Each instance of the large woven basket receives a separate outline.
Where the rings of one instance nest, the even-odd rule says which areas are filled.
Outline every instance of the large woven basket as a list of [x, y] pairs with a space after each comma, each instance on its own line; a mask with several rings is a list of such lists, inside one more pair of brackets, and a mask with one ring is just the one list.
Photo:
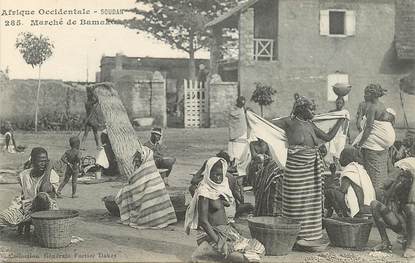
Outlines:
[[172, 188], [167, 188], [173, 207], [175, 211], [176, 216], [179, 221], [184, 219], [185, 214], [186, 210], [185, 199], [185, 193], [186, 189], [185, 188], [175, 187], [170, 187]]
[[251, 235], [254, 238], [261, 242], [265, 246], [266, 255], [276, 256], [280, 256], [288, 254], [291, 251], [300, 230], [300, 224], [293, 220], [281, 216], [279, 217], [258, 217], [248, 218], [248, 223]]
[[373, 222], [371, 220], [358, 218], [340, 218], [334, 219], [328, 218], [324, 218], [323, 223], [326, 229], [329, 238], [332, 245], [337, 247], [356, 248], [364, 248], [367, 244], [371, 230]]
[[32, 220], [34, 227], [36, 236], [39, 243], [42, 247], [53, 248], [61, 248], [70, 245], [72, 228], [74, 223], [74, 218], [80, 214], [74, 210], [49, 210], [45, 211], [36, 212], [32, 214]]
[[120, 217], [120, 211], [118, 206], [116, 202], [115, 201], [115, 196], [111, 195], [103, 198], [102, 201], [104, 202], [105, 206], [112, 216], [119, 217]]

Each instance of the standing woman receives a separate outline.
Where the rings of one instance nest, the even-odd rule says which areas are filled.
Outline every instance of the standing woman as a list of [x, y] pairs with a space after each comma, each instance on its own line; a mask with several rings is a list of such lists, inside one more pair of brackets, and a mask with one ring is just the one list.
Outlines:
[[287, 136], [289, 146], [285, 171], [283, 178], [283, 216], [291, 218], [297, 221], [301, 224], [301, 229], [298, 238], [308, 241], [322, 239], [322, 179], [321, 174], [323, 170], [322, 160], [318, 150], [318, 139], [328, 142], [334, 138], [345, 119], [340, 119], [327, 134], [311, 122], [314, 115], [315, 106], [311, 99], [296, 94], [293, 108], [291, 116], [274, 121], [273, 123], [284, 130]]
[[379, 98], [386, 94], [386, 90], [382, 88], [379, 84], [370, 84], [365, 89], [364, 97], [366, 104], [366, 110], [365, 114], [366, 120], [362, 133], [357, 137], [354, 143], [355, 147], [362, 150], [364, 166], [370, 177], [374, 186], [376, 192], [377, 200], [382, 201], [383, 195], [383, 185], [388, 173], [388, 151], [395, 141], [395, 131], [389, 119], [390, 114], [388, 113], [384, 104], [378, 100]]

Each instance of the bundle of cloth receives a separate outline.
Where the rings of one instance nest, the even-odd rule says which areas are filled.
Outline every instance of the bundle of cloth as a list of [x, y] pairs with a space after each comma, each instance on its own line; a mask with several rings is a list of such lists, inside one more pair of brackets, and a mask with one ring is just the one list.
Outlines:
[[[281, 168], [284, 168], [287, 160], [288, 143], [285, 131], [251, 111], [248, 110], [246, 114], [249, 130], [249, 136], [251, 141], [259, 138], [263, 140], [268, 144], [271, 156]], [[321, 129], [325, 131], [332, 127], [337, 120], [343, 118], [350, 119], [348, 111], [345, 110], [339, 111], [321, 114], [314, 116], [313, 122]], [[332, 141], [336, 142], [333, 147], [330, 148], [334, 156], [340, 156], [341, 151], [344, 149], [346, 142], [344, 131], [338, 133]]]
[[[372, 130], [369, 136], [362, 146], [362, 148], [366, 148], [375, 151], [383, 151], [394, 145], [396, 137], [395, 131], [391, 122], [385, 121], [379, 121], [375, 120], [372, 126]], [[356, 145], [361, 139], [363, 134], [364, 128], [355, 139], [352, 145]], [[386, 111], [391, 114], [396, 115], [395, 111], [391, 108], [387, 108]], [[365, 126], [366, 119], [364, 117], [363, 121]]]

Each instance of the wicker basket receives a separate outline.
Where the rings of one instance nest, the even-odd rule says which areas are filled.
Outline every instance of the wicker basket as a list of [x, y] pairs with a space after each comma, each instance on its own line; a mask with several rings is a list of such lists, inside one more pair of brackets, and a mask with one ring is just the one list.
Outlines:
[[53, 248], [61, 248], [70, 245], [72, 228], [74, 223], [74, 218], [80, 214], [74, 210], [50, 210], [48, 211], [44, 211], [36, 212], [32, 214], [32, 220], [34, 227], [36, 236], [39, 243], [42, 247]]
[[248, 218], [248, 223], [251, 235], [254, 238], [261, 242], [265, 246], [266, 255], [276, 256], [280, 256], [288, 254], [291, 251], [300, 230], [300, 224], [293, 220], [283, 217], [256, 217], [252, 218]]
[[179, 221], [184, 219], [185, 214], [186, 210], [185, 199], [185, 189], [176, 187], [172, 187], [174, 188], [169, 188], [167, 189], [177, 218]]
[[119, 217], [120, 217], [120, 211], [118, 206], [116, 202], [115, 201], [115, 197], [112, 195], [111, 195], [103, 198], [102, 201], [104, 202], [105, 206], [112, 216]]
[[365, 247], [368, 241], [372, 226], [373, 222], [371, 220], [358, 218], [338, 218], [336, 219], [326, 218], [322, 220], [326, 230], [329, 238], [332, 245], [337, 247], [356, 248], [361, 248]]

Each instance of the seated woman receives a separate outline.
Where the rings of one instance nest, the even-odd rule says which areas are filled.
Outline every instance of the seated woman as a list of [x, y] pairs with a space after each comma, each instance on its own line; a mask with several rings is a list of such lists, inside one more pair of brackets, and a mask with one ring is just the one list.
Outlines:
[[[226, 161], [228, 166], [226, 174], [227, 180], [228, 178], [229, 187], [235, 200], [235, 204], [230, 204], [226, 206], [226, 210], [227, 216], [231, 221], [235, 218], [242, 214], [249, 213], [253, 210], [253, 206], [248, 203], [244, 203], [244, 199], [243, 188], [239, 181], [232, 175], [231, 171], [235, 170], [232, 162], [228, 153], [224, 151], [220, 151], [215, 157], [222, 158]], [[204, 173], [206, 169], [206, 165], [207, 161], [205, 161], [201, 168], [193, 177], [191, 181], [191, 185], [189, 188], [190, 195], [193, 196], [199, 184], [203, 179]]]
[[4, 126], [3, 126], [1, 130], [1, 134], [5, 136], [4, 137], [5, 144], [3, 148], [3, 150], [9, 153], [23, 152], [26, 147], [18, 145], [17, 147], [16, 142], [13, 133], [13, 129], [11, 123], [8, 121], [7, 120]]
[[[56, 201], [54, 199], [56, 196], [56, 191], [59, 185], [59, 177], [55, 171], [50, 166], [47, 151], [43, 148], [37, 147], [32, 149], [31, 156], [31, 168], [23, 170], [18, 176], [20, 184], [22, 188], [22, 193], [20, 197], [16, 198], [8, 209], [0, 212], [0, 226], [5, 225], [13, 226], [29, 221], [32, 212], [54, 209], [58, 209]], [[26, 232], [30, 232], [30, 228], [26, 228]]]
[[395, 164], [395, 172], [390, 177], [394, 180], [392, 180], [386, 184], [386, 189], [384, 202], [374, 201], [371, 204], [372, 213], [382, 240], [381, 244], [374, 247], [373, 250], [378, 251], [391, 251], [392, 247], [385, 228], [388, 227], [403, 238], [401, 241], [404, 251], [403, 257], [415, 258], [415, 206], [413, 181], [415, 168], [415, 158], [405, 158]]
[[259, 261], [261, 255], [265, 253], [265, 248], [261, 243], [254, 239], [249, 240], [241, 236], [235, 228], [228, 223], [226, 216], [223, 199], [230, 203], [234, 202], [233, 196], [229, 187], [228, 180], [226, 176], [227, 164], [223, 158], [213, 157], [206, 162], [206, 171], [204, 174], [203, 180], [198, 186], [186, 212], [185, 223], [185, 230], [188, 235], [191, 229], [203, 230], [197, 241], [199, 247], [193, 255], [198, 255], [199, 249], [203, 243], [205, 247], [208, 243], [212, 247], [214, 251], [222, 257], [231, 261], [241, 262], [242, 261]]
[[325, 190], [326, 202], [332, 205], [339, 216], [350, 217], [360, 217], [370, 213], [370, 205], [372, 201], [376, 199], [375, 191], [369, 176], [364, 168], [360, 163], [359, 154], [358, 150], [349, 146], [341, 152], [339, 161], [341, 166], [344, 167], [340, 176], [340, 187], [338, 188], [333, 187]]
[[250, 145], [252, 160], [249, 166], [248, 179], [253, 188], [255, 197], [255, 209], [254, 216], [273, 216], [282, 215], [282, 185], [283, 171], [272, 158], [267, 143], [261, 139], [259, 139], [250, 143]]

